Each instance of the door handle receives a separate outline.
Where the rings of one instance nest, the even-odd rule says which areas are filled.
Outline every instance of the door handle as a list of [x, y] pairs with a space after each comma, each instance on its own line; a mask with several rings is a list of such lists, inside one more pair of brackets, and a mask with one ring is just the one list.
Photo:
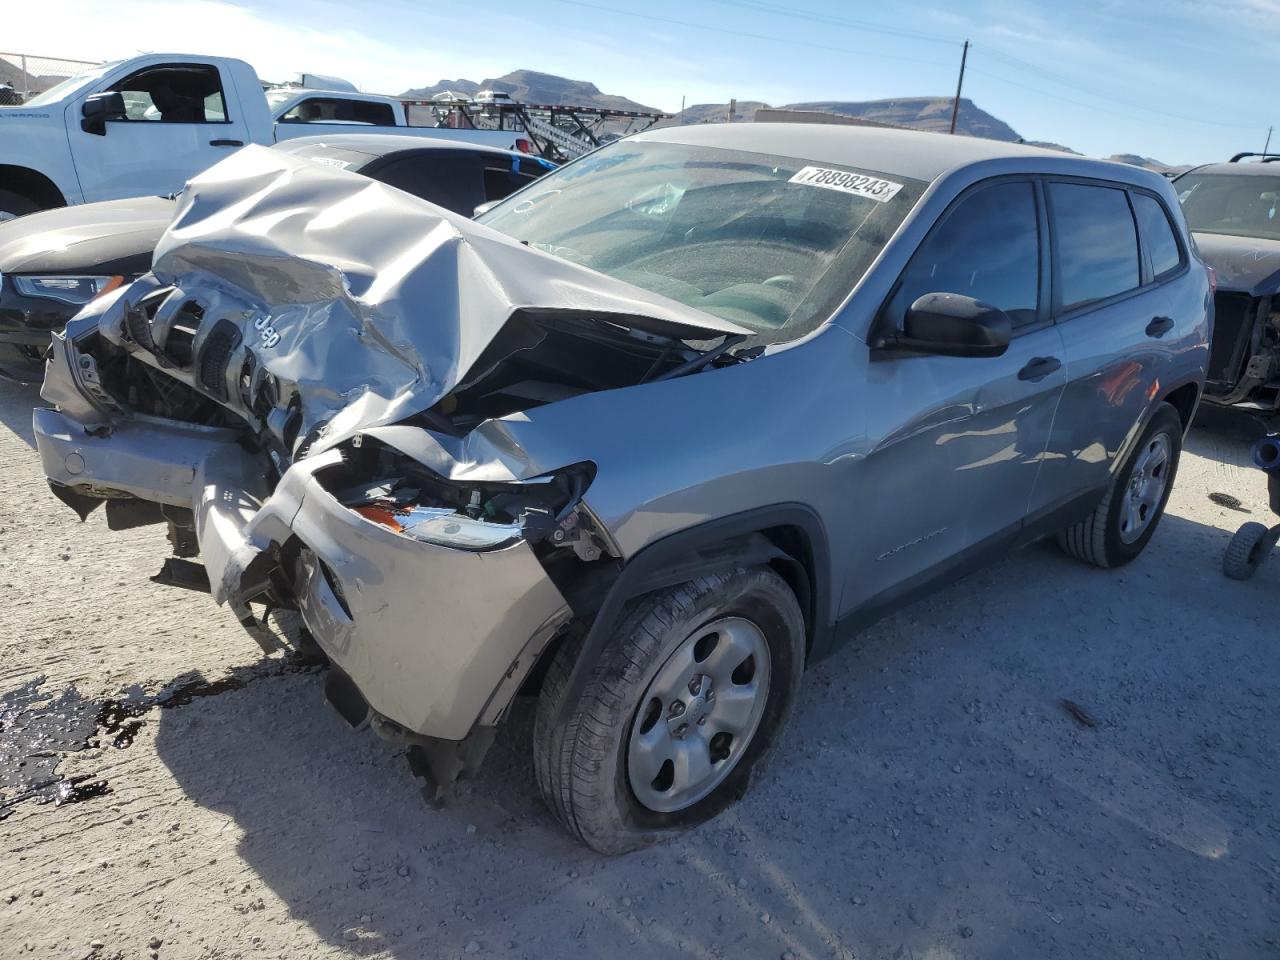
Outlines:
[[244, 146], [244, 142], [240, 140], [228, 139], [215, 139], [210, 141], [209, 140], [209, 145], [219, 147], [239, 147]]
[[1024, 381], [1038, 382], [1061, 368], [1061, 360], [1055, 357], [1033, 357], [1018, 373], [1018, 379]]
[[1173, 329], [1175, 323], [1173, 319], [1168, 317], [1154, 317], [1144, 330], [1149, 337], [1158, 338], [1162, 337], [1166, 333]]

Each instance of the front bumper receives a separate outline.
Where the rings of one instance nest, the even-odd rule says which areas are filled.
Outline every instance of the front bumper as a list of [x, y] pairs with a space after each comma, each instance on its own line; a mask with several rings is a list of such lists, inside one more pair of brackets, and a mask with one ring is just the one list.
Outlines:
[[289, 571], [305, 623], [326, 654], [351, 677], [373, 711], [413, 734], [448, 740], [462, 740], [477, 726], [497, 722], [541, 650], [570, 615], [568, 605], [525, 542], [492, 552], [469, 552], [412, 540], [364, 518], [342, 505], [323, 488], [315, 473], [337, 461], [334, 451], [307, 458], [290, 467], [273, 490], [266, 490], [264, 461], [235, 443], [230, 431], [152, 418], [115, 419], [106, 427], [88, 427], [60, 411], [40, 408], [33, 413], [36, 441], [48, 481], [87, 496], [124, 495], [193, 510], [197, 535], [215, 600], [229, 605], [244, 622], [250, 601], [264, 588], [264, 558], [296, 555], [285, 544], [297, 544], [298, 569]]
[[39, 383], [43, 375], [44, 365], [43, 357], [50, 345], [52, 333], [61, 330], [81, 307], [48, 298], [33, 298], [19, 295], [10, 282], [0, 280], [0, 377], [23, 383]]

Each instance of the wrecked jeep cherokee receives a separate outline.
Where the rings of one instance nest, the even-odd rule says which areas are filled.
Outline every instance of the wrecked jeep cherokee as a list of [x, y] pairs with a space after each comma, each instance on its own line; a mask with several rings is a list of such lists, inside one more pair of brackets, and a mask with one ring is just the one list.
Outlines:
[[[206, 587], [268, 648], [265, 608], [295, 608], [331, 663], [326, 692], [344, 717], [410, 747], [418, 772], [443, 785], [476, 765], [518, 692], [538, 694], [533, 763], [544, 799], [572, 833], [600, 851], [626, 851], [707, 819], [743, 793], [774, 746], [799, 693], [803, 668], [896, 603], [1001, 551], [1053, 533], [1068, 553], [1105, 568], [1133, 560], [1153, 535], [1173, 481], [1183, 434], [1197, 404], [1208, 356], [1210, 288], [1166, 180], [1138, 169], [972, 138], [830, 126], [739, 124], [651, 131], [607, 146], [547, 176], [471, 222], [385, 186], [271, 151], [247, 148], [191, 181], [158, 248], [153, 273], [89, 306], [55, 343], [34, 428], [52, 490], [83, 516], [102, 504], [111, 527], [167, 522], [175, 551], [161, 579]], [[1151, 250], [1172, 243], [1178, 268], [1156, 273]]]

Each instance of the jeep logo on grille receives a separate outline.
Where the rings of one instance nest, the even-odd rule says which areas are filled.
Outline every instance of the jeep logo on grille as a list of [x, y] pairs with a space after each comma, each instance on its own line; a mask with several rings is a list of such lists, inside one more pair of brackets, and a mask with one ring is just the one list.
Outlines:
[[264, 315], [254, 321], [254, 326], [261, 336], [261, 346], [265, 349], [270, 349], [276, 346], [280, 340], [280, 335], [272, 324], [270, 315]]

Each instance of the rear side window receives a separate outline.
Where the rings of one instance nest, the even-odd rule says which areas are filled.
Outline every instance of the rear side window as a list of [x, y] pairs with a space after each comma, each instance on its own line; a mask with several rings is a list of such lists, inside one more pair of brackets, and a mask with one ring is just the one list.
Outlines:
[[481, 167], [483, 160], [453, 151], [426, 150], [365, 172], [370, 177], [466, 217], [471, 217], [475, 207], [484, 201]]
[[395, 126], [395, 114], [390, 104], [344, 99], [312, 97], [301, 101], [279, 118], [279, 122], [292, 123], [345, 123], [380, 126]]
[[967, 296], [1002, 309], [1018, 327], [1036, 320], [1039, 285], [1038, 217], [1033, 186], [1028, 182], [1005, 182], [979, 189], [961, 200], [924, 242], [905, 271], [900, 293], [895, 299], [894, 314], [900, 321], [914, 300], [928, 293], [952, 293]]
[[1180, 249], [1166, 211], [1156, 198], [1144, 194], [1134, 193], [1131, 197], [1143, 242], [1150, 256], [1153, 276], [1158, 278], [1177, 269], [1182, 261]]
[[1136, 289], [1140, 284], [1139, 258], [1136, 228], [1125, 191], [1115, 188], [1065, 183], [1048, 183], [1048, 193], [1053, 215], [1055, 246], [1059, 271], [1061, 309], [1067, 310]]

